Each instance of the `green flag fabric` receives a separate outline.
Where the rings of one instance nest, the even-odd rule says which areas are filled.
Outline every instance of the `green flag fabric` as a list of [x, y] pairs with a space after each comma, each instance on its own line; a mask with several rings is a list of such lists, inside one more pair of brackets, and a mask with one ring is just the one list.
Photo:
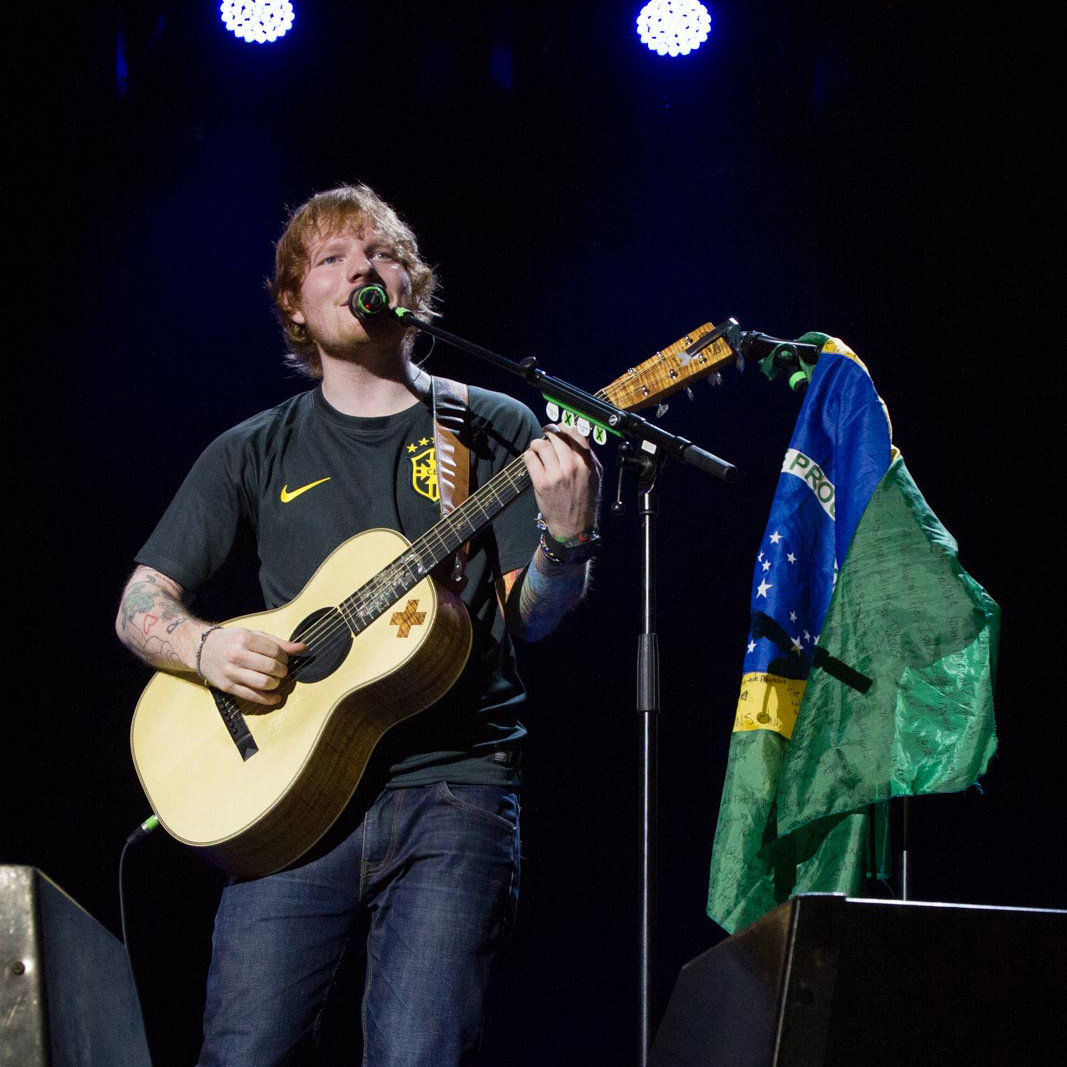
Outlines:
[[[867, 869], [876, 806], [890, 798], [962, 790], [983, 774], [996, 747], [992, 698], [999, 620], [998, 605], [959, 565], [956, 543], [929, 508], [896, 451], [874, 489], [857, 488], [858, 520], [840, 565], [818, 554], [818, 546], [841, 536], [840, 517], [823, 506], [824, 531], [816, 531], [795, 500], [782, 512], [777, 496], [765, 544], [793, 544], [778, 579], [776, 558], [762, 550], [757, 566], [749, 666], [760, 667], [758, 643], [778, 643], [764, 671], [744, 674], [712, 857], [707, 913], [730, 933], [750, 923], [798, 892], [839, 892], [859, 896]], [[802, 411], [781, 478], [795, 492], [798, 476], [786, 478], [791, 456], [823, 450], [818, 479], [807, 478], [811, 497], [836, 469], [838, 497], [847, 492], [848, 464], [833, 464], [833, 444], [877, 456], [882, 444], [867, 446], [882, 429], [870, 418], [860, 435], [850, 420], [848, 435], [814, 445], [799, 433], [803, 421], [826, 427], [828, 416], [851, 418], [837, 386], [827, 377], [812, 409]], [[833, 567], [829, 604], [820, 620], [817, 601], [797, 620], [796, 595], [771, 618], [759, 609], [776, 583], [784, 589], [804, 563], [824, 572]], [[868, 408], [866, 369], [837, 341], [835, 354], [852, 359], [837, 372]], [[878, 461], [863, 463], [868, 480]]]
[[959, 565], [956, 542], [935, 517], [898, 456], [876, 490], [861, 519], [831, 601], [784, 766], [778, 792], [778, 834], [783, 837], [818, 819], [891, 798], [963, 790], [984, 773], [995, 748], [992, 696], [1000, 611], [994, 601]]

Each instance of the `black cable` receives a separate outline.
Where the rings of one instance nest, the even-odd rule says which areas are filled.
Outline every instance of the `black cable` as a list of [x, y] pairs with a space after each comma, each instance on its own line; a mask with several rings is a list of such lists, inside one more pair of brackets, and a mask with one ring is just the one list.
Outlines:
[[153, 814], [129, 834], [122, 848], [119, 861], [118, 882], [121, 933], [134, 990], [143, 1021], [143, 1004], [142, 991], [138, 978], [137, 969], [134, 965], [130, 952], [127, 927], [127, 918], [125, 894], [125, 863], [127, 852], [131, 844], [137, 843], [149, 835], [159, 824], [158, 818]]

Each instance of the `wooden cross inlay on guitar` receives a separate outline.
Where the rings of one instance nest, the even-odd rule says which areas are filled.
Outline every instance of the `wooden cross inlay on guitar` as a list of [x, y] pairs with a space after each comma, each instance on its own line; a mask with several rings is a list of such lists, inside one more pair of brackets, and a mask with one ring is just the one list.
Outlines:
[[409, 636], [412, 626], [424, 624], [426, 613], [417, 611], [419, 603], [418, 599], [408, 600], [405, 611], [392, 613], [390, 624], [398, 627], [396, 637], [405, 638]]

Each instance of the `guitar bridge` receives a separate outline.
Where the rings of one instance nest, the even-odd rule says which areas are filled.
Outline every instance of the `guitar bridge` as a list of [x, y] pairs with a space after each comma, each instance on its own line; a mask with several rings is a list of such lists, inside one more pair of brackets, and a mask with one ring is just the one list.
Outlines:
[[211, 692], [223, 722], [243, 761], [246, 761], [258, 752], [258, 747], [248, 728], [243, 716], [232, 697], [211, 686]]

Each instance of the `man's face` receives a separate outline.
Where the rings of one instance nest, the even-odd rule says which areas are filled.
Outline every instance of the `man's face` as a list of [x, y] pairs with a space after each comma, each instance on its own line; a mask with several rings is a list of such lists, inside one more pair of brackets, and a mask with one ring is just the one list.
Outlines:
[[373, 321], [369, 334], [364, 324], [351, 314], [348, 304], [350, 291], [363, 285], [376, 283], [384, 286], [389, 296], [390, 306], [409, 305], [411, 296], [410, 277], [390, 242], [372, 230], [340, 232], [317, 239], [311, 244], [308, 269], [301, 284], [297, 301], [291, 312], [292, 321], [306, 325], [311, 337], [324, 353], [339, 356], [355, 354], [367, 342], [400, 341], [405, 328], [391, 317]]

